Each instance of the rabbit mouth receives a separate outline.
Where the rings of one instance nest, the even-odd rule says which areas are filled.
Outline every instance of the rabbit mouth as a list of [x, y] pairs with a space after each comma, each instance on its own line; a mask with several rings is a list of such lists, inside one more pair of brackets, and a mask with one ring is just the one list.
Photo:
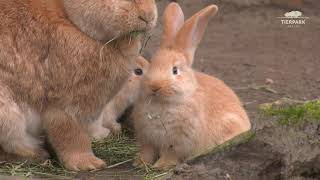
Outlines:
[[155, 23], [151, 22], [144, 21], [143, 24], [144, 22], [143, 28], [144, 26], [144, 31], [148, 32], [152, 30], [155, 26]]
[[154, 99], [162, 101], [167, 101], [171, 99], [175, 96], [175, 93], [172, 91], [164, 90], [160, 90], [156, 92], [150, 92], [149, 95], [151, 97]]
[[156, 25], [156, 21], [153, 20], [149, 21], [144, 18], [140, 16], [138, 17], [139, 23], [138, 22], [139, 29], [138, 27], [139, 31], [141, 31], [148, 32], [152, 30], [155, 26]]
[[138, 27], [134, 30], [131, 32], [136, 32], [145, 33], [150, 32], [153, 28], [153, 27], [149, 25], [144, 23], [143, 21], [142, 23], [138, 25]]

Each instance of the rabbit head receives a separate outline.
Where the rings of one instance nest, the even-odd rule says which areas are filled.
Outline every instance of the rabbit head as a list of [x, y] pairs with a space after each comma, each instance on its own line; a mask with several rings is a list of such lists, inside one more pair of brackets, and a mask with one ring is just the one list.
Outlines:
[[157, 9], [156, 5], [155, 0], [61, 0], [65, 11], [68, 17], [78, 28], [91, 37], [97, 40], [104, 42], [115, 38], [128, 33], [137, 31], [142, 32], [147, 32], [151, 30], [156, 24], [157, 18]]
[[195, 51], [203, 36], [209, 20], [218, 10], [217, 6], [212, 5], [202, 10], [184, 22], [184, 15], [180, 7], [177, 3], [172, 3], [165, 9], [163, 20], [163, 33], [161, 46], [152, 58], [150, 66], [147, 74], [145, 74], [143, 87], [144, 85], [145, 95], [162, 100], [166, 100], [175, 101], [183, 99], [193, 94], [193, 93], [197, 87], [197, 81], [192, 67]]
[[132, 105], [136, 100], [140, 92], [141, 86], [141, 81], [146, 73], [147, 73], [149, 65], [149, 63], [144, 57], [140, 56], [136, 58], [135, 61], [133, 68], [134, 68], [132, 72], [127, 81], [122, 88], [123, 93], [119, 93], [119, 97], [120, 96], [124, 97], [119, 99], [127, 99], [129, 103], [129, 104], [123, 107], [128, 107]]

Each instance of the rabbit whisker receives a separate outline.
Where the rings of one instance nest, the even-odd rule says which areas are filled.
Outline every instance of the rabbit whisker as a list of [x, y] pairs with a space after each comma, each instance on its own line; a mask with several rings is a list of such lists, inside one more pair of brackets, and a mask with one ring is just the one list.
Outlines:
[[161, 121], [162, 126], [164, 129], [166, 133], [167, 136], [168, 133], [167, 128], [165, 126], [164, 122], [163, 122], [161, 117], [159, 117], [160, 123]]
[[146, 48], [148, 43], [152, 36], [152, 34], [148, 36], [147, 35], [145, 32], [144, 36], [144, 40], [145, 40], [142, 47], [141, 46], [140, 54], [142, 54], [143, 50]]
[[129, 44], [131, 44], [132, 38], [132, 34], [130, 34], [129, 37]]
[[148, 96], [148, 99], [147, 97], [146, 101], [149, 100], [147, 103], [148, 106], [150, 104], [152, 100], [152, 96]]
[[111, 39], [104, 44], [103, 45], [100, 50], [99, 53], [99, 55], [100, 63], [99, 67], [100, 69], [103, 63], [101, 62], [103, 61], [102, 58], [103, 55], [102, 54], [104, 49], [107, 45], [119, 37], [116, 36], [115, 37]]
[[118, 8], [128, 13], [129, 11], [129, 10], [123, 7], [120, 7]]

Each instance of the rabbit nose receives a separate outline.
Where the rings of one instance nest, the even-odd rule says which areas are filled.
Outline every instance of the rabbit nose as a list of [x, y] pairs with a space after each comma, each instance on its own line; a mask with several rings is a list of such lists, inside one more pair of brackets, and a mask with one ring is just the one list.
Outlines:
[[153, 22], [155, 18], [156, 17], [152, 14], [154, 13], [143, 13], [143, 15], [139, 15], [138, 18], [142, 21], [146, 23], [147, 25]]
[[159, 87], [155, 88], [152, 88], [152, 90], [154, 93], [159, 91], [161, 88]]
[[148, 24], [154, 23], [155, 20], [156, 22], [157, 14], [158, 14], [157, 7], [155, 1], [156, 0], [135, 0], [136, 6], [137, 4], [138, 12], [138, 18], [143, 21], [147, 23]]
[[147, 24], [149, 23], [148, 19], [146, 18], [148, 17], [140, 16], [138, 18], [143, 21]]
[[158, 92], [161, 88], [162, 87], [156, 86], [151, 86], [151, 89], [153, 93], [154, 93]]

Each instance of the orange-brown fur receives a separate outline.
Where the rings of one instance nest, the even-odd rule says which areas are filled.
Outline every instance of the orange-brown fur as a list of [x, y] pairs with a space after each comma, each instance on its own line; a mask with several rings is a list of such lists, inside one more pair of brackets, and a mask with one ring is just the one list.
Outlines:
[[134, 125], [138, 143], [142, 147], [138, 158], [133, 165], [140, 165], [142, 160], [143, 163], [152, 164], [156, 168], [167, 168], [182, 162], [191, 157], [199, 154], [226, 141], [235, 136], [250, 129], [251, 125], [248, 117], [240, 101], [233, 91], [219, 79], [193, 70], [192, 65], [195, 51], [201, 40], [210, 17], [217, 12], [217, 7], [213, 5], [209, 6], [193, 16], [185, 22], [181, 8], [175, 3], [171, 3], [167, 8], [164, 14], [164, 34], [161, 46], [151, 59], [151, 63], [149, 68], [142, 80], [142, 85], [143, 89], [135, 106], [133, 114], [134, 120]]
[[[28, 157], [47, 156], [46, 152], [41, 146], [40, 133], [44, 132], [60, 160], [70, 170], [87, 170], [101, 168], [105, 163], [93, 155], [87, 128], [91, 121], [98, 117], [103, 107], [120, 88], [127, 78], [131, 69], [132, 59], [138, 55], [139, 47], [139, 37], [133, 39], [122, 36], [133, 31], [148, 31], [154, 27], [157, 15], [154, 0], [141, 1], [113, 0], [98, 1], [94, 0], [79, 1], [73, 0], [0, 0], [0, 116], [0, 145], [6, 152]], [[129, 8], [132, 13], [120, 11], [122, 7]], [[117, 38], [113, 43], [102, 45], [112, 38]], [[125, 19], [128, 15], [132, 16], [130, 20]], [[121, 27], [116, 27], [123, 23]], [[101, 28], [97, 31], [97, 26]]]

